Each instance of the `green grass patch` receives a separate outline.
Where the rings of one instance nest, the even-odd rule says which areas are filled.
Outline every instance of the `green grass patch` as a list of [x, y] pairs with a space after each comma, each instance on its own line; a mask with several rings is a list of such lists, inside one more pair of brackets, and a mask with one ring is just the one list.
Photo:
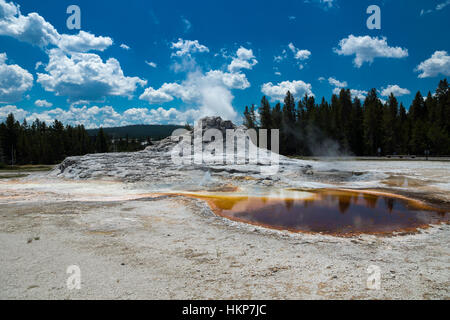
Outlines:
[[0, 172], [3, 171], [19, 171], [17, 172], [24, 171], [30, 172], [41, 171], [50, 171], [55, 166], [51, 165], [13, 165], [15, 166], [7, 165], [2, 165], [4, 166], [0, 166]]
[[28, 176], [28, 174], [11, 174], [9, 175], [0, 175], [0, 179], [9, 179], [20, 178]]

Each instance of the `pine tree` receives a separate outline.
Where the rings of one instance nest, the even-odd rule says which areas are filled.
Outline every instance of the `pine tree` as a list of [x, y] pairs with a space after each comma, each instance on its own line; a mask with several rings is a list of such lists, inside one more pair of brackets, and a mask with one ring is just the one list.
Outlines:
[[399, 131], [398, 136], [399, 152], [400, 154], [405, 155], [410, 154], [409, 145], [410, 128], [410, 124], [408, 120], [407, 113], [403, 103], [401, 103], [399, 109], [399, 114], [398, 121]]
[[409, 146], [412, 153], [418, 155], [423, 155], [423, 152], [427, 149], [429, 144], [428, 142], [426, 124], [427, 115], [424, 100], [419, 90], [415, 97], [409, 110], [409, 116], [411, 128], [410, 140], [409, 141]]
[[319, 129], [323, 132], [325, 136], [331, 136], [331, 116], [330, 107], [328, 103], [323, 96], [321, 103], [318, 107], [318, 117]]
[[288, 90], [284, 99], [284, 103], [282, 111], [282, 123], [283, 131], [281, 135], [280, 144], [280, 149], [287, 154], [294, 154], [297, 148], [297, 140], [295, 134], [294, 136], [295, 128], [296, 117], [295, 104], [295, 100], [292, 94]]
[[96, 139], [96, 151], [99, 153], [104, 153], [108, 152], [108, 147], [107, 138], [102, 127], [100, 127]]
[[19, 122], [15, 120], [14, 116], [11, 112], [7, 117], [5, 123], [6, 127], [5, 134], [5, 146], [6, 158], [8, 159], [8, 163], [12, 165], [16, 162], [17, 151], [17, 147], [19, 136], [19, 130], [20, 126]]
[[[375, 89], [370, 90], [362, 107], [360, 99], [355, 98], [352, 103], [350, 91], [344, 89], [340, 91], [339, 96], [332, 94], [330, 105], [323, 97], [320, 105], [316, 104], [313, 97], [306, 96], [298, 101], [297, 109], [292, 95], [288, 92], [284, 100], [284, 105], [282, 109], [279, 103], [270, 111], [272, 127], [281, 129], [280, 136], [281, 141], [280, 150], [282, 154], [307, 154], [311, 152], [310, 148], [320, 144], [326, 139], [338, 141], [341, 149], [347, 149], [356, 155], [377, 155], [379, 150], [381, 154], [412, 154], [423, 155], [424, 150], [429, 150], [434, 155], [450, 155], [450, 91], [447, 80], [440, 80], [435, 96], [429, 92], [425, 101], [419, 91], [412, 103], [408, 112], [402, 103], [398, 102], [394, 95], [390, 95], [387, 102], [383, 104], [378, 97]], [[263, 96], [261, 112], [264, 108], [267, 99]], [[247, 108], [246, 113], [250, 113]]]
[[306, 106], [308, 98], [305, 94], [304, 100], [300, 99], [297, 104], [296, 115], [296, 125], [300, 130], [305, 128], [307, 124], [307, 117]]
[[5, 159], [3, 149], [3, 140], [2, 142], [3, 138], [2, 132], [0, 129], [0, 168], [4, 166], [5, 162]]
[[370, 155], [377, 155], [383, 152], [382, 148], [382, 132], [381, 128], [382, 120], [382, 112], [383, 108], [381, 102], [377, 96], [376, 89], [371, 89], [368, 93], [363, 105], [364, 109], [364, 115], [363, 122], [364, 130], [365, 150], [365, 154]]
[[244, 116], [244, 120], [243, 124], [248, 128], [251, 129], [256, 127], [256, 118], [254, 106], [253, 104], [249, 110], [248, 106], [245, 106]]
[[266, 97], [267, 96], [263, 96], [259, 110], [260, 120], [260, 124], [261, 128], [267, 129], [271, 129], [272, 127], [272, 121], [271, 108], [269, 102]]
[[65, 158], [66, 154], [65, 152], [64, 139], [64, 128], [63, 124], [59, 121], [55, 120], [52, 126], [49, 128], [50, 132], [49, 141], [52, 146], [51, 151], [51, 157], [50, 162], [55, 163], [59, 162], [60, 158]]
[[302, 100], [300, 98], [297, 104], [295, 128], [296, 136], [290, 136], [289, 139], [293, 139], [293, 142], [295, 142], [295, 153], [299, 155], [308, 155], [309, 151], [306, 143], [308, 134], [311, 135], [315, 135], [315, 131], [313, 127], [308, 125], [309, 112], [311, 108], [311, 104], [309, 103], [309, 99], [307, 95], [305, 95]]
[[363, 136], [364, 132], [363, 127], [363, 111], [360, 100], [356, 97], [353, 102], [350, 117], [350, 126], [351, 130], [350, 134], [349, 139], [350, 148], [353, 154], [359, 156], [363, 155], [364, 151], [364, 143]]
[[296, 120], [295, 109], [295, 101], [293, 95], [288, 90], [284, 99], [283, 114], [283, 120], [285, 124], [291, 128], [293, 128]]
[[383, 108], [383, 137], [383, 149], [386, 154], [394, 154], [398, 148], [398, 142], [397, 136], [400, 128], [398, 126], [398, 104], [397, 100], [393, 94], [391, 93], [387, 102], [387, 106]]
[[440, 119], [438, 123], [439, 126], [444, 129], [447, 134], [450, 132], [450, 89], [448, 83], [446, 79], [440, 81], [438, 87], [436, 91], [437, 109], [440, 116]]
[[342, 123], [341, 116], [339, 99], [338, 99], [337, 95], [333, 94], [331, 98], [330, 113], [330, 126], [329, 130], [330, 136], [339, 141], [340, 140], [342, 139]]
[[272, 121], [272, 128], [282, 130], [282, 114], [281, 107], [280, 103], [277, 103], [274, 108], [273, 108], [271, 117]]
[[[85, 128], [81, 125], [74, 127], [68, 125], [65, 127], [60, 121], [55, 120], [49, 128], [45, 122], [41, 122], [37, 118], [30, 126], [25, 119], [22, 124], [15, 120], [14, 115], [10, 113], [5, 122], [0, 123], [0, 148], [4, 157], [0, 160], [6, 163], [29, 164], [53, 164], [62, 161], [66, 156], [86, 154], [94, 151], [95, 147]], [[8, 154], [3, 150], [8, 149]]]
[[352, 103], [350, 90], [341, 89], [339, 96], [339, 113], [340, 127], [342, 131], [339, 141], [340, 145], [343, 150], [349, 150], [350, 146], [350, 138], [351, 134], [350, 130], [352, 129], [351, 124], [351, 120], [350, 116], [352, 111]]
[[255, 106], [253, 103], [250, 109], [250, 112], [249, 112], [252, 125], [251, 129], [252, 128], [254, 128], [258, 127], [257, 118], [255, 112]]
[[250, 128], [250, 124], [251, 122], [249, 110], [248, 106], [245, 106], [244, 115], [243, 124], [245, 127]]

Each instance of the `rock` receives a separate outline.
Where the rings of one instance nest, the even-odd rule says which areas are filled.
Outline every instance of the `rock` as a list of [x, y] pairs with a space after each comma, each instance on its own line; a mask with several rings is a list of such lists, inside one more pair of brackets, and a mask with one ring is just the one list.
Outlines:
[[226, 131], [226, 130], [231, 129], [235, 129], [237, 128], [232, 122], [228, 120], [224, 120], [223, 121], [221, 117], [207, 117], [200, 120], [202, 125], [202, 130], [203, 132], [209, 129], [216, 129], [220, 130], [223, 134], [225, 137]]
[[62, 173], [68, 168], [76, 164], [77, 162], [77, 158], [80, 158], [78, 157], [69, 157], [71, 158], [67, 158], [58, 166], [58, 170], [62, 171], [60, 172]]
[[303, 174], [309, 175], [313, 175], [314, 173], [312, 169], [312, 166], [311, 165], [307, 165], [301, 170]]
[[[156, 142], [142, 151], [126, 153], [89, 154], [84, 156], [68, 157], [49, 174], [53, 176], [71, 179], [98, 179], [117, 180], [127, 182], [140, 182], [154, 185], [172, 185], [185, 186], [182, 188], [191, 188], [198, 187], [199, 180], [208, 172], [220, 175], [241, 174], [255, 178], [249, 182], [254, 184], [264, 180], [263, 185], [269, 186], [273, 183], [269, 175], [262, 175], [262, 168], [271, 164], [270, 151], [257, 149], [258, 158], [250, 158], [256, 155], [249, 156], [249, 141], [243, 150], [235, 149], [235, 163], [231, 164], [227, 163], [225, 155], [221, 157], [207, 152], [210, 141], [203, 141], [204, 158], [201, 163], [194, 162], [194, 156], [190, 154], [186, 155], [181, 164], [176, 164], [172, 159], [172, 151], [176, 146], [182, 153], [183, 147], [193, 147], [195, 130], [183, 133], [179, 140], [168, 137]], [[198, 124], [202, 128], [202, 132], [209, 129], [217, 129], [225, 135], [227, 129], [238, 129], [235, 134], [240, 138], [247, 138], [246, 128], [242, 126], [238, 127], [228, 120], [224, 120], [219, 117], [207, 117], [200, 120]], [[283, 179], [290, 180], [289, 175], [297, 169], [301, 161], [279, 156], [280, 165], [276, 178], [276, 182]], [[214, 183], [214, 179], [210, 178], [204, 183]], [[190, 141], [191, 146], [186, 145]], [[286, 171], [286, 167], [292, 169]]]

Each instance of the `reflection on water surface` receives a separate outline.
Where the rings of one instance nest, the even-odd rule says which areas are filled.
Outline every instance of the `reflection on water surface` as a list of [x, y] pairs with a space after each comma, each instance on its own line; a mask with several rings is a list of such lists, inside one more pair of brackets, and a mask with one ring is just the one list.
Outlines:
[[195, 197], [206, 200], [216, 214], [234, 220], [276, 229], [287, 230], [295, 232], [308, 232], [344, 235], [364, 233], [379, 233], [386, 234], [394, 232], [413, 231], [419, 227], [424, 227], [430, 224], [449, 223], [449, 216], [447, 212], [422, 205], [417, 202], [392, 196], [353, 191], [333, 190], [319, 190], [304, 199], [289, 198], [251, 197], [244, 196], [220, 195], [195, 195]]

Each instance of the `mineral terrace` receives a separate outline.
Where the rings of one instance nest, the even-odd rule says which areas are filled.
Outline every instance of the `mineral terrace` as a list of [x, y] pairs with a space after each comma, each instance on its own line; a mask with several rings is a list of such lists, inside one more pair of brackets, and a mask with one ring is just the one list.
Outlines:
[[[338, 299], [449, 299], [450, 259], [449, 255], [450, 225], [438, 224], [406, 233], [395, 233], [391, 235], [361, 234], [348, 237], [314, 233], [295, 233], [232, 221], [216, 215], [206, 201], [189, 195], [222, 193], [272, 197], [290, 197], [317, 189], [339, 189], [368, 190], [412, 198], [445, 211], [450, 212], [450, 161], [365, 161], [352, 159], [305, 161], [280, 156], [279, 172], [270, 176], [262, 174], [260, 169], [264, 164], [174, 164], [170, 153], [178, 143], [168, 138], [140, 152], [130, 153], [95, 154], [68, 158], [49, 173], [32, 173], [24, 178], [0, 179], [0, 258], [0, 299], [32, 298], [36, 299]], [[66, 283], [69, 276], [66, 271], [73, 264], [81, 269], [81, 289], [69, 290]], [[216, 118], [205, 118], [202, 129], [214, 128], [221, 131], [236, 128], [231, 122]], [[381, 270], [381, 285], [379, 290], [367, 288], [368, 268], [375, 265]]]

